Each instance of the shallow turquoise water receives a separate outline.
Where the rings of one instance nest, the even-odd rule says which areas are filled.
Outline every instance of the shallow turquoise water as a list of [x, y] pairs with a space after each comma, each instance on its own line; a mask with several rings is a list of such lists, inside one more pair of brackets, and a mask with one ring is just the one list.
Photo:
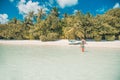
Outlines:
[[0, 45], [0, 80], [120, 80], [120, 49], [104, 48], [86, 48], [86, 49], [85, 53], [82, 53], [79, 47], [75, 47], [57, 46], [40, 46], [20, 45]]

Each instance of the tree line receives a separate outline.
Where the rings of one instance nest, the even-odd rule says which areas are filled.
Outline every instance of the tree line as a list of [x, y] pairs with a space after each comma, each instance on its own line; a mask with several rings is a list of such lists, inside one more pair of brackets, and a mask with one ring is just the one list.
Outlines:
[[62, 39], [83, 39], [81, 38], [89, 39], [93, 39], [96, 41], [106, 40], [109, 41], [116, 40], [120, 40], [120, 8], [117, 8], [109, 10], [105, 13], [101, 15], [98, 15], [94, 16], [88, 12], [89, 13], [84, 14], [80, 11], [78, 10], [73, 14], [69, 15], [71, 14], [64, 13], [62, 18], [58, 17], [60, 16], [58, 8], [54, 7], [55, 8], [52, 8], [49, 14], [44, 13], [44, 12], [42, 9], [37, 11], [39, 12], [36, 14], [35, 15], [33, 11], [28, 13], [27, 16], [23, 19], [25, 20], [21, 21], [16, 18], [14, 18], [7, 23], [5, 24], [0, 24], [0, 39], [17, 40], [35, 40], [48, 41], [52, 41]]

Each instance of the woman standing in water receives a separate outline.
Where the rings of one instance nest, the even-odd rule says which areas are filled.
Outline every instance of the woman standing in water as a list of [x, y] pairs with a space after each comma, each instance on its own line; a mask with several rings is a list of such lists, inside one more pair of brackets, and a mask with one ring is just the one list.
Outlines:
[[84, 51], [85, 46], [83, 46], [87, 43], [86, 42], [83, 38], [81, 41], [81, 48], [83, 53]]

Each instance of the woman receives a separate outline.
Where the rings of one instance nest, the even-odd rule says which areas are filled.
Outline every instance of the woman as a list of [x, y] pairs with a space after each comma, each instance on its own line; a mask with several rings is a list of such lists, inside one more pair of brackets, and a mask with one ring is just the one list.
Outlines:
[[84, 51], [85, 46], [83, 46], [87, 43], [86, 42], [83, 38], [81, 41], [81, 48], [83, 53]]

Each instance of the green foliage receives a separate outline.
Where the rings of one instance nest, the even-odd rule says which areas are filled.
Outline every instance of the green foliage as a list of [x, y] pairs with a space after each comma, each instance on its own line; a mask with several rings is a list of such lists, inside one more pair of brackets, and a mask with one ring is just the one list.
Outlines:
[[96, 36], [94, 36], [94, 40], [97, 41], [101, 41], [102, 40], [102, 36], [98, 35]]
[[42, 35], [39, 37], [41, 41], [47, 41], [47, 37], [44, 35]]
[[16, 18], [11, 19], [7, 24], [0, 24], [0, 39], [13, 39], [20, 40], [25, 39], [30, 40], [39, 39], [42, 41], [52, 41], [60, 39], [78, 39], [84, 38], [89, 39], [93, 39], [97, 41], [100, 41], [105, 35], [105, 39], [108, 40], [112, 40], [119, 39], [120, 41], [120, 35], [118, 38], [118, 36], [120, 33], [120, 8], [112, 9], [108, 11], [104, 14], [95, 16], [92, 15], [88, 12], [87, 14], [83, 14], [82, 12], [78, 10], [74, 15], [68, 15], [66, 12], [63, 17], [64, 18], [60, 18], [59, 15], [59, 11], [57, 7], [54, 7], [50, 12], [49, 14], [45, 14], [43, 9], [37, 11], [39, 12], [36, 14], [33, 12], [29, 12], [25, 17], [23, 21], [21, 21]]
[[59, 34], [57, 33], [48, 33], [47, 35], [48, 36], [42, 35], [39, 37], [41, 41], [54, 41], [59, 39]]
[[120, 17], [120, 8], [114, 8], [116, 9], [112, 9], [106, 12], [107, 15], [110, 15], [116, 17]]
[[118, 37], [118, 40], [120, 40], [120, 34]]
[[75, 33], [73, 28], [67, 27], [66, 27], [64, 31], [65, 38], [70, 39], [75, 39]]
[[31, 33], [29, 36], [30, 41], [31, 40], [35, 40], [35, 38]]
[[53, 41], [58, 40], [59, 34], [55, 33], [49, 33], [47, 36], [47, 40], [49, 41]]
[[115, 39], [115, 35], [105, 35], [105, 40], [110, 41], [114, 41]]

